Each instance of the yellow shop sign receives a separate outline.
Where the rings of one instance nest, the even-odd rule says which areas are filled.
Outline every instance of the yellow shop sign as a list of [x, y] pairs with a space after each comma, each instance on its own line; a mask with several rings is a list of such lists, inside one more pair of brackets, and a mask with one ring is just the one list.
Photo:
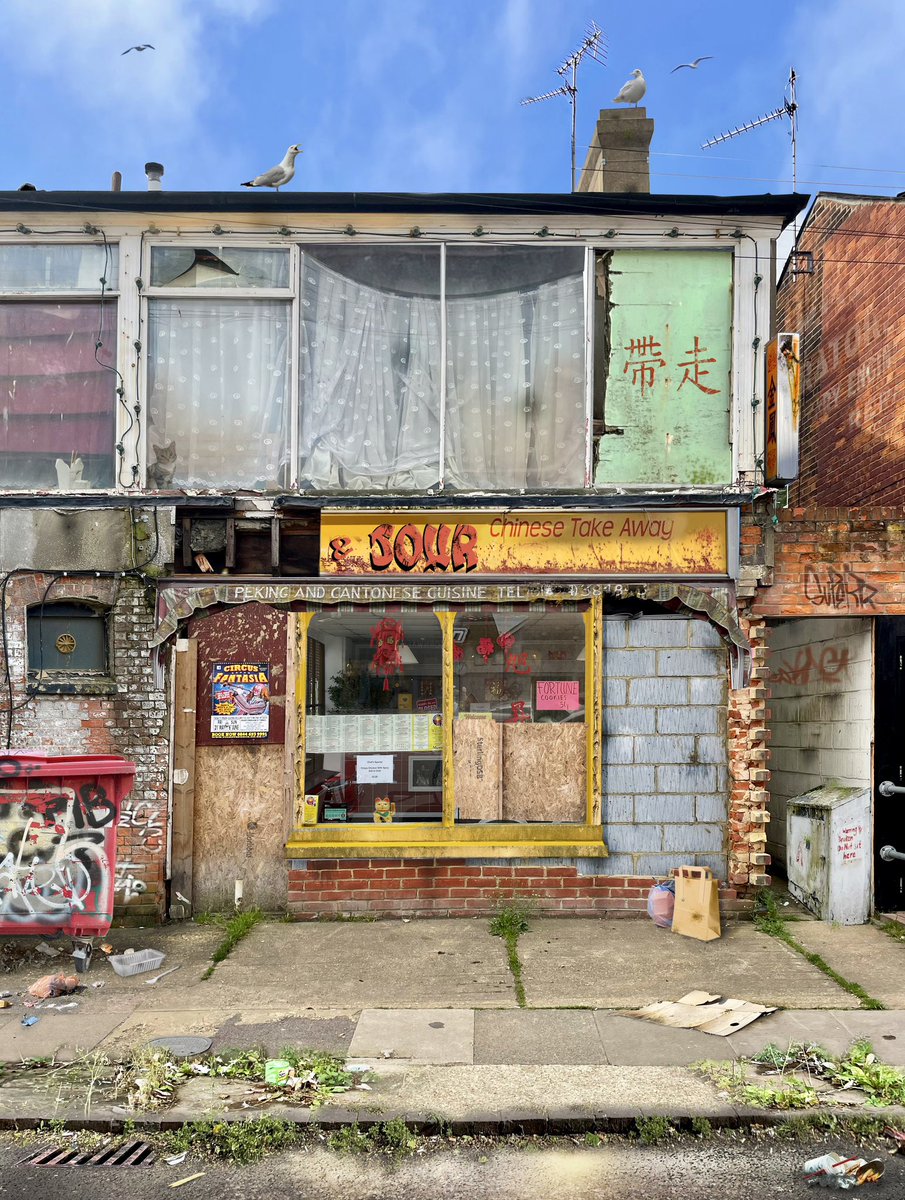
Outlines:
[[321, 575], [448, 575], [458, 577], [473, 575], [727, 576], [730, 572], [730, 514], [726, 511], [634, 510], [630, 511], [488, 512], [324, 512], [321, 521]]

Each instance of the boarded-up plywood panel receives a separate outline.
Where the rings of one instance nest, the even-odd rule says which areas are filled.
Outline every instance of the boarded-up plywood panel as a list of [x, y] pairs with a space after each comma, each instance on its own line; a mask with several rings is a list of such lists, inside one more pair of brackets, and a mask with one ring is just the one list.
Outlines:
[[287, 873], [284, 849], [283, 745], [243, 745], [224, 744], [196, 747], [195, 759], [193, 907], [197, 910], [223, 911], [233, 907], [235, 879], [243, 879], [244, 904], [270, 910], [285, 908], [287, 897]]
[[171, 883], [173, 897], [178, 892], [191, 898], [193, 887], [193, 848], [197, 646], [194, 640], [178, 639], [174, 654], [174, 710], [173, 793]]
[[587, 741], [585, 724], [580, 722], [538, 723], [503, 723], [503, 818], [511, 821], [584, 822], [586, 815], [586, 759]]
[[453, 752], [455, 801], [460, 819], [479, 820], [498, 820], [501, 816], [501, 726], [492, 720], [462, 717], [455, 719], [453, 733]]

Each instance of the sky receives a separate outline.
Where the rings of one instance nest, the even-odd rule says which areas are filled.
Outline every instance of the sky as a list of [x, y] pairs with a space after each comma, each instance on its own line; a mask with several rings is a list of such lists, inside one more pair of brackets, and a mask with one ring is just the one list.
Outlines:
[[[607, 107], [636, 66], [648, 80], [647, 114], [655, 119], [651, 191], [665, 193], [743, 194], [792, 191], [789, 123], [784, 118], [704, 152], [704, 140], [783, 105], [790, 65], [799, 75], [799, 191], [835, 190], [888, 196], [905, 190], [905, 158], [900, 153], [905, 102], [905, 2], [894, 0], [762, 0], [755, 6], [723, 0], [653, 0], [619, 5], [595, 0], [217, 0], [3, 0], [4, 35], [0, 49], [5, 104], [0, 121], [0, 190], [12, 190], [27, 181], [42, 189], [107, 189], [114, 169], [122, 172], [124, 189], [145, 190], [144, 162], [163, 162], [165, 189], [229, 190], [278, 162], [291, 142], [304, 146], [292, 191], [561, 192], [570, 190], [569, 104], [561, 97], [526, 107], [519, 100], [560, 86], [556, 70], [595, 20], [607, 35], [607, 66], [586, 61], [579, 74], [578, 161], [581, 166], [601, 107]], [[714, 57], [695, 70], [670, 71], [676, 64], [706, 54]], [[127, 46], [147, 41], [156, 49], [122, 54]]]

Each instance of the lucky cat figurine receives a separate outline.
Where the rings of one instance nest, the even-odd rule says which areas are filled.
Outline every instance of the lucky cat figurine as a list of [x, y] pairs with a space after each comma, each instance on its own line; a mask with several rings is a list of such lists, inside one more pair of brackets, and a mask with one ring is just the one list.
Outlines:
[[176, 465], [177, 457], [175, 440], [171, 440], [166, 446], [153, 445], [155, 461], [149, 465], [147, 471], [148, 485], [159, 490], [167, 489], [172, 486]]
[[395, 803], [390, 801], [389, 797], [376, 798], [374, 804], [374, 823], [392, 823], [396, 810]]

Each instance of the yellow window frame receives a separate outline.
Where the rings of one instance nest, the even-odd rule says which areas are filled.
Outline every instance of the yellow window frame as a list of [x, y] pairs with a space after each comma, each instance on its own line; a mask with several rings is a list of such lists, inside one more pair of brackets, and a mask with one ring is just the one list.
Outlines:
[[[285, 849], [289, 858], [460, 858], [605, 857], [608, 853], [602, 830], [602, 729], [603, 598], [593, 596], [583, 614], [585, 625], [585, 696], [587, 743], [586, 796], [586, 820], [584, 824], [464, 825], [455, 822], [455, 786], [453, 752], [454, 671], [453, 634], [456, 611], [434, 610], [442, 629], [443, 779], [443, 813], [439, 823], [359, 824], [345, 826], [332, 823], [304, 826], [295, 819]], [[307, 641], [311, 620], [320, 610], [296, 613], [295, 742], [293, 815], [301, 812], [305, 788]]]

